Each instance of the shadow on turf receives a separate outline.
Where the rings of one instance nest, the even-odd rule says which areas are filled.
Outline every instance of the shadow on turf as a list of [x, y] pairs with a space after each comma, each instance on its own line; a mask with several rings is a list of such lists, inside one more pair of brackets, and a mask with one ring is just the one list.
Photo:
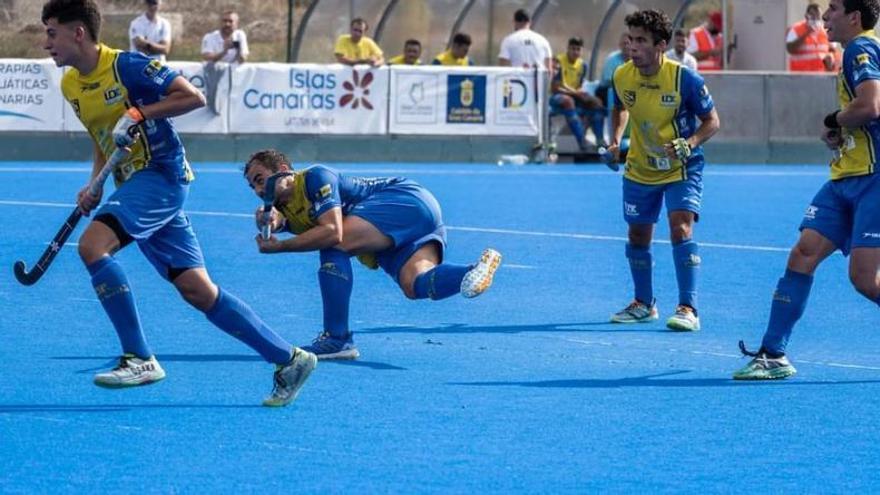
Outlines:
[[588, 388], [609, 389], [635, 387], [670, 387], [677, 388], [700, 387], [742, 387], [750, 384], [763, 386], [780, 385], [790, 386], [819, 385], [844, 385], [867, 384], [880, 384], [880, 380], [826, 381], [803, 381], [796, 379], [788, 380], [756, 381], [738, 381], [728, 378], [664, 378], [684, 374], [691, 372], [686, 370], [678, 370], [663, 373], [632, 377], [605, 379], [587, 379], [547, 380], [526, 382], [508, 381], [486, 382], [450, 382], [449, 385], [480, 386], [512, 386], [542, 388]]
[[[254, 355], [212, 354], [196, 355], [174, 354], [158, 354], [157, 359], [162, 362], [265, 362], [260, 356]], [[322, 364], [336, 364], [374, 369], [375, 370], [404, 371], [408, 369], [385, 363], [358, 360], [348, 361], [321, 361]], [[78, 370], [76, 374], [87, 374], [113, 367], [117, 362], [117, 358], [94, 356], [58, 356], [50, 359], [59, 360], [105, 360], [104, 364], [89, 369]]]
[[463, 324], [453, 324], [444, 326], [426, 327], [406, 326], [408, 325], [367, 328], [354, 332], [365, 334], [412, 333], [431, 334], [457, 334], [490, 333], [511, 334], [527, 332], [582, 332], [615, 333], [633, 332], [644, 333], [668, 333], [669, 330], [649, 325], [629, 325], [613, 324], [606, 321], [596, 322], [561, 323], [516, 325], [486, 326], [474, 326]]
[[133, 410], [150, 409], [264, 409], [266, 407], [258, 404], [252, 405], [220, 405], [198, 404], [119, 404], [117, 405], [0, 405], [0, 414], [9, 413], [24, 413], [81, 412], [124, 412]]

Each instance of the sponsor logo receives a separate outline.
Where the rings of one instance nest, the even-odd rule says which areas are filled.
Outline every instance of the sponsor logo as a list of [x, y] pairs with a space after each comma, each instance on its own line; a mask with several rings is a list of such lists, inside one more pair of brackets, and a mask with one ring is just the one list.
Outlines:
[[437, 106], [438, 86], [440, 86], [439, 75], [433, 74], [394, 74], [397, 91], [404, 96], [396, 99], [394, 109], [396, 122], [403, 124], [436, 124], [438, 111]]
[[856, 64], [859, 65], [864, 65], [869, 63], [870, 61], [870, 55], [867, 53], [862, 53], [856, 56]]
[[[335, 73], [331, 73], [308, 70], [303, 71], [296, 68], [291, 68], [288, 75], [288, 81], [289, 91], [276, 93], [262, 91], [253, 87], [245, 90], [243, 94], [243, 102], [246, 108], [256, 110], [331, 110], [337, 107], [337, 101], [334, 91], [338, 84]], [[299, 125], [309, 125], [308, 121]]]
[[502, 108], [513, 109], [522, 108], [526, 103], [528, 99], [528, 92], [526, 83], [517, 78], [511, 78], [509, 79], [504, 79], [502, 86]]
[[666, 93], [661, 95], [661, 99], [660, 102], [661, 106], [666, 107], [673, 107], [677, 106], [677, 95], [674, 93]]
[[636, 92], [632, 90], [624, 90], [623, 93], [622, 98], [625, 105], [630, 107], [634, 105], [636, 101]]
[[100, 86], [100, 82], [96, 82], [94, 83], [82, 84], [80, 88], [81, 92], [87, 92], [92, 91], [99, 88]]
[[121, 101], [122, 101], [123, 97], [121, 88], [118, 86], [114, 86], [104, 92], [104, 97], [105, 105], [112, 105]]
[[637, 207], [637, 205], [635, 204], [624, 202], [624, 210], [626, 216], [637, 216], [639, 215]]
[[448, 74], [447, 79], [447, 112], [446, 119], [447, 123], [476, 124], [483, 124], [486, 120], [486, 85], [487, 79], [485, 75], [476, 75]]
[[331, 194], [332, 190], [332, 186], [329, 184], [324, 184], [319, 190], [319, 197], [321, 198], [325, 198], [329, 196]]
[[807, 208], [804, 215], [805, 218], [810, 220], [814, 220], [818, 211], [818, 207], [811, 205], [807, 207]]
[[357, 70], [352, 70], [352, 81], [345, 81], [341, 86], [347, 91], [340, 99], [339, 103], [341, 107], [346, 107], [351, 103], [351, 109], [357, 109], [361, 106], [367, 110], [373, 110], [373, 105], [367, 98], [370, 93], [369, 87], [374, 79], [373, 73], [368, 71], [361, 79]]
[[874, 232], [864, 232], [861, 236], [865, 239], [869, 238], [872, 239], [880, 239], [880, 233]]

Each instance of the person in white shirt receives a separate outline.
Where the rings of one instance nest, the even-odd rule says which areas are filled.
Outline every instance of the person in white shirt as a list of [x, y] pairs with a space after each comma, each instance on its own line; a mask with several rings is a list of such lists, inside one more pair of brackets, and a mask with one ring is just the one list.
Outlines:
[[696, 58], [687, 51], [688, 39], [688, 34], [684, 31], [678, 28], [674, 33], [674, 44], [672, 49], [668, 50], [665, 54], [666, 57], [681, 64], [686, 67], [696, 71], [698, 70], [698, 66]]
[[203, 60], [207, 62], [244, 63], [249, 55], [249, 51], [246, 34], [238, 28], [239, 18], [236, 12], [230, 10], [222, 13], [221, 22], [221, 28], [207, 34], [203, 37], [201, 51]]
[[172, 37], [171, 26], [168, 20], [158, 15], [162, 0], [145, 0], [146, 8], [145, 13], [132, 20], [129, 27], [130, 51], [135, 51], [164, 63], [167, 55], [170, 51]]
[[553, 73], [552, 50], [549, 43], [545, 37], [530, 29], [530, 16], [525, 10], [521, 9], [514, 13], [514, 23], [515, 31], [504, 38], [501, 44], [499, 56], [499, 65], [504, 66], [524, 67], [529, 68], [542, 66], [552, 74]]

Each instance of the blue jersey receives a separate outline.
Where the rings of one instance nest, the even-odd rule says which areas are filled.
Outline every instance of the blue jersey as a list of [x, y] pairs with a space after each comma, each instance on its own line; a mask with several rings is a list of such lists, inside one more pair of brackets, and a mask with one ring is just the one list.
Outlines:
[[[844, 50], [842, 67], [838, 75], [837, 89], [840, 107], [846, 108], [856, 96], [856, 87], [866, 81], [880, 79], [880, 40], [870, 31], [866, 31], [849, 42]], [[872, 174], [880, 149], [880, 119], [875, 119], [861, 127], [853, 129], [841, 128], [843, 143], [831, 164], [831, 178], [835, 179]]]
[[[62, 92], [106, 159], [116, 149], [111, 132], [119, 118], [132, 106], [142, 107], [156, 102], [163, 98], [169, 86], [179, 74], [166, 66], [139, 53], [115, 50], [100, 44], [98, 65], [88, 74], [81, 74], [75, 67], [66, 72], [61, 83]], [[117, 167], [115, 177], [118, 183], [124, 182], [134, 173], [146, 167], [157, 169], [174, 180], [184, 182], [192, 180], [192, 173], [185, 159], [183, 145], [171, 121], [167, 118], [147, 120], [140, 125], [140, 136], [126, 160]]]
[[369, 178], [348, 176], [328, 167], [318, 165], [295, 172], [293, 191], [287, 202], [276, 206], [286, 219], [288, 228], [291, 232], [299, 234], [317, 225], [317, 218], [333, 208], [339, 207], [344, 215], [348, 214], [354, 206], [388, 187], [405, 182], [404, 178], [397, 177], [389, 178]]

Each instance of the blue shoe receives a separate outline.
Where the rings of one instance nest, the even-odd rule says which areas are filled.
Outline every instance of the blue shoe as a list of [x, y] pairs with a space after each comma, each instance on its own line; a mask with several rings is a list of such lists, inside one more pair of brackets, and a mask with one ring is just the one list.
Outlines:
[[348, 333], [344, 338], [334, 337], [330, 333], [325, 331], [318, 335], [309, 346], [302, 346], [302, 349], [315, 355], [320, 360], [330, 360], [334, 359], [345, 360], [353, 360], [359, 358], [359, 352], [353, 342], [352, 333]]

